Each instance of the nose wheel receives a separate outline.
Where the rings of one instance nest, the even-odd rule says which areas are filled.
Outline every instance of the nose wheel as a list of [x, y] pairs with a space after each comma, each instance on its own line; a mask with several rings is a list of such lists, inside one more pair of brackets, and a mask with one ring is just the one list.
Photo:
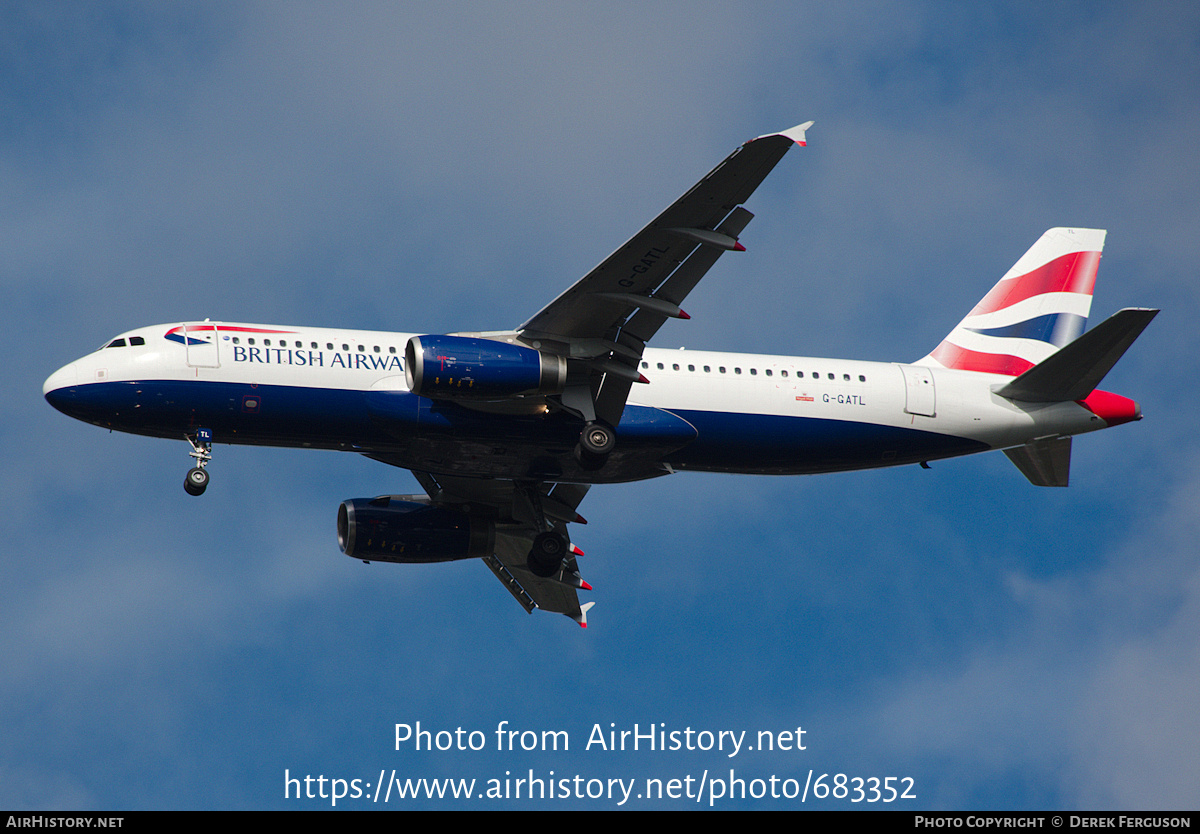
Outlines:
[[184, 435], [193, 449], [189, 454], [196, 460], [196, 466], [188, 471], [185, 479], [184, 488], [189, 495], [197, 496], [202, 494], [207, 488], [209, 481], [209, 475], [205, 468], [212, 458], [212, 433], [210, 429], [199, 428], [194, 436], [190, 435]]
[[195, 467], [188, 471], [185, 481], [184, 487], [186, 492], [191, 495], [197, 496], [203, 493], [207, 487], [209, 480], [209, 476], [205, 469]]

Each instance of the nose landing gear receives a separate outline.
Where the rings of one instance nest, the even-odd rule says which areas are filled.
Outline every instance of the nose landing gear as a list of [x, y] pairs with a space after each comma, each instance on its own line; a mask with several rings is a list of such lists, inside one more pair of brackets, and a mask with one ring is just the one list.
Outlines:
[[209, 476], [205, 468], [212, 458], [212, 433], [210, 429], [204, 428], [198, 428], [194, 437], [190, 435], [184, 435], [192, 447], [190, 454], [196, 461], [196, 466], [188, 471], [185, 479], [184, 488], [189, 495], [197, 496], [202, 494], [207, 488], [209, 481]]

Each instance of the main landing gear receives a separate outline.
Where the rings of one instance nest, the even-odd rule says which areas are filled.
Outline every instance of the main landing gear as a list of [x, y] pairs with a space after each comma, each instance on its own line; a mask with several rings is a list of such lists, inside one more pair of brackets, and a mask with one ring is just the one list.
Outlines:
[[552, 576], [560, 570], [564, 558], [569, 547], [569, 542], [564, 534], [554, 531], [547, 531], [538, 534], [533, 541], [532, 547], [527, 559], [527, 565], [530, 571], [537, 576], [545, 578]]
[[571, 548], [570, 542], [565, 532], [565, 526], [560, 523], [557, 529], [553, 529], [547, 521], [539, 485], [531, 482], [517, 485], [528, 503], [528, 510], [539, 532], [534, 536], [526, 564], [530, 572], [539, 577], [546, 578], [552, 577], [560, 571], [564, 560]]
[[197, 496], [202, 494], [207, 488], [209, 481], [209, 476], [205, 468], [212, 458], [212, 433], [210, 429], [201, 428], [196, 431], [195, 438], [191, 435], [184, 435], [192, 447], [190, 454], [196, 461], [196, 466], [188, 471], [185, 479], [184, 488], [189, 495]]
[[591, 471], [598, 470], [603, 467], [609, 455], [615, 447], [616, 439], [615, 431], [605, 423], [598, 421], [586, 423], [575, 450], [575, 457], [583, 469]]

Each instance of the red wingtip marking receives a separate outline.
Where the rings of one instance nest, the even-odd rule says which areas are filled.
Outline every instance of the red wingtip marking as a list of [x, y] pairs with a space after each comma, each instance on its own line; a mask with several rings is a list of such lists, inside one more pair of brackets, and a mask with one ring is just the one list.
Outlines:
[[585, 622], [581, 623], [580, 624], [581, 628], [587, 629], [587, 623]]
[[572, 554], [578, 556], [583, 556], [584, 553], [578, 546], [572, 545], [571, 550]]
[[687, 320], [691, 318], [691, 316], [681, 309], [680, 311], [679, 318]]
[[649, 380], [643, 375], [639, 373], [639, 377], [638, 382], [644, 384], [649, 384]]
[[584, 524], [588, 524], [587, 520], [579, 514], [577, 512], [575, 519], [576, 523]]
[[739, 242], [735, 241], [734, 247], [734, 251], [746, 251], [746, 248]]
[[587, 582], [581, 580], [581, 587], [583, 590], [592, 591], [593, 587]]

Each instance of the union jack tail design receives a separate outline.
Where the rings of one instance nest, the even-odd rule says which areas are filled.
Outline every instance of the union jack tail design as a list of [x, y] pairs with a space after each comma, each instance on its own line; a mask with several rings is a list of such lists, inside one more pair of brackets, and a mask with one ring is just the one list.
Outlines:
[[1090, 309], [1097, 270], [1106, 234], [1105, 230], [1056, 228], [1046, 232], [930, 354], [914, 364], [1015, 376], [1020, 375], [1078, 337], [1083, 332]]

